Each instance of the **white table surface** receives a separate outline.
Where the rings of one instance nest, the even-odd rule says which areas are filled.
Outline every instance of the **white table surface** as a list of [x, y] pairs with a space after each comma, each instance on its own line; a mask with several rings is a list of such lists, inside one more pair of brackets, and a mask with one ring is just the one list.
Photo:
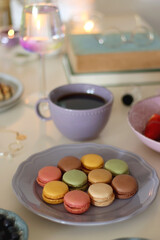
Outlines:
[[[17, 199], [12, 189], [11, 180], [18, 166], [31, 155], [38, 152], [57, 145], [75, 143], [61, 135], [52, 122], [43, 123], [36, 115], [34, 108], [28, 106], [23, 103], [27, 95], [39, 89], [39, 82], [40, 66], [37, 60], [31, 61], [24, 64], [19, 64], [15, 63], [9, 52], [1, 48], [0, 57], [0, 72], [6, 73], [19, 79], [24, 84], [24, 92], [21, 101], [15, 106], [7, 111], [0, 113], [0, 128], [12, 129], [26, 135], [27, 139], [23, 142], [24, 148], [11, 159], [6, 159], [0, 158], [0, 180], [1, 184], [0, 191], [0, 207], [6, 209], [14, 211], [25, 220], [29, 228], [29, 240], [50, 240], [54, 239], [59, 240], [83, 239], [102, 240], [109, 240], [121, 237], [142, 237], [154, 240], [160, 240], [160, 194], [159, 190], [155, 200], [144, 212], [126, 221], [109, 225], [93, 227], [75, 227], [51, 222], [34, 214], [24, 207]], [[113, 109], [108, 124], [98, 138], [89, 142], [111, 145], [137, 154], [143, 158], [155, 168], [160, 177], [160, 154], [151, 150], [138, 140], [129, 127], [127, 120], [127, 115], [129, 107], [124, 106], [121, 102], [121, 96], [132, 88], [126, 87], [115, 87], [110, 89], [114, 95], [114, 100]], [[46, 60], [47, 83], [48, 91], [56, 87], [67, 83], [66, 77], [63, 69], [61, 56], [51, 56]], [[143, 98], [157, 94], [160, 90], [160, 86], [154, 85], [139, 88]], [[7, 141], [7, 137], [3, 140], [1, 136], [0, 142]]]

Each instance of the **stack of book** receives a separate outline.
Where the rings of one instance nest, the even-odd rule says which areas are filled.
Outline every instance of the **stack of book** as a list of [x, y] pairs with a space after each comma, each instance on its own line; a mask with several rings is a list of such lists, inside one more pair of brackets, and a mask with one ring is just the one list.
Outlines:
[[[149, 40], [147, 44], [142, 42], [136, 43], [133, 38], [129, 43], [129, 41], [121, 44], [114, 47], [111, 45], [114, 41], [117, 36], [114, 34], [103, 36], [103, 38], [110, 42], [108, 45], [104, 40], [104, 44], [99, 44], [98, 40], [99, 34], [70, 34], [68, 37], [67, 48], [67, 52], [63, 59], [63, 63], [66, 74], [69, 82], [76, 83], [84, 82], [89, 83], [93, 83], [106, 86], [140, 84], [151, 84], [160, 83], [160, 38], [158, 34], [154, 33], [153, 39]], [[128, 32], [123, 32], [124, 36], [127, 36]], [[140, 37], [139, 41], [143, 41]]]

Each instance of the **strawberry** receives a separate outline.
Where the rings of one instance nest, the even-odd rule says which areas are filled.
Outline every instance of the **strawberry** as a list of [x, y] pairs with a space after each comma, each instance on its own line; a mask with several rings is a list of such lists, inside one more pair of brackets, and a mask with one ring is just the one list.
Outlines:
[[160, 122], [160, 115], [158, 114], [153, 114], [150, 118], [148, 122], [155, 121], [156, 121]]
[[144, 133], [145, 136], [151, 139], [156, 140], [158, 140], [156, 141], [160, 140], [160, 121], [149, 121], [146, 126]]

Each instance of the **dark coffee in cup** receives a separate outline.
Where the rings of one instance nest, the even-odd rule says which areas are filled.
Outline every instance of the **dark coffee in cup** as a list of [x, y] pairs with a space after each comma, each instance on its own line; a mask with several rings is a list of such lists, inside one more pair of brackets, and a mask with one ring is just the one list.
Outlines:
[[69, 94], [62, 96], [56, 100], [55, 104], [64, 108], [71, 109], [80, 110], [91, 109], [103, 106], [106, 102], [106, 100], [102, 98], [101, 97], [94, 94], [84, 93], [71, 93], [73, 94]]

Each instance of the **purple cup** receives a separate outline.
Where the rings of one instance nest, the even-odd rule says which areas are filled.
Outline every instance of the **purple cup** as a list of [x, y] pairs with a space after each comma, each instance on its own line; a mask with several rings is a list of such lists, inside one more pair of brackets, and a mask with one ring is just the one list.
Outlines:
[[[83, 141], [96, 138], [104, 128], [106, 125], [110, 116], [111, 111], [113, 102], [113, 94], [107, 89], [103, 87], [91, 84], [67, 84], [54, 89], [49, 93], [47, 98], [41, 98], [36, 104], [36, 112], [38, 116], [42, 119], [47, 121], [52, 120], [61, 133], [68, 138], [77, 141]], [[66, 95], [75, 93], [84, 93], [97, 95], [105, 100], [105, 102], [102, 106], [95, 108], [82, 110], [68, 109], [57, 105], [56, 102], [59, 98]], [[40, 110], [40, 104], [46, 102], [49, 104], [50, 113], [50, 117], [45, 117]]]

